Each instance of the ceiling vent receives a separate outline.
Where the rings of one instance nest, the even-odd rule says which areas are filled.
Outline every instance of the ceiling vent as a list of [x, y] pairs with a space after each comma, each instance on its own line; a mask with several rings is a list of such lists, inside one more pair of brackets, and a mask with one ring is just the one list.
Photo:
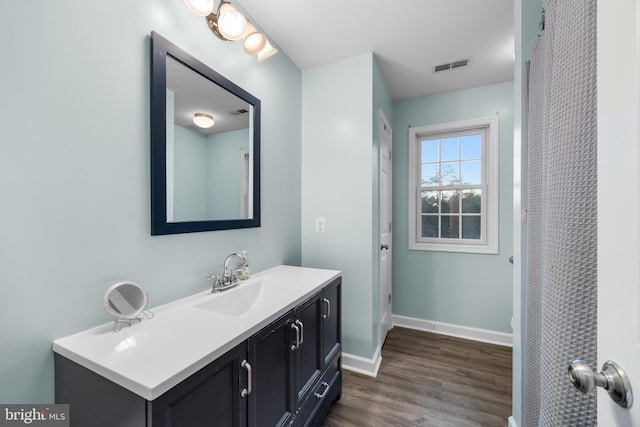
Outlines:
[[243, 108], [242, 109], [234, 110], [235, 111], [230, 111], [229, 114], [235, 116], [235, 115], [239, 115], [243, 114], [248, 113], [248, 110]]
[[468, 66], [470, 65], [471, 61], [468, 57], [463, 59], [461, 59], [449, 62], [439, 64], [434, 66], [434, 73], [445, 71]]

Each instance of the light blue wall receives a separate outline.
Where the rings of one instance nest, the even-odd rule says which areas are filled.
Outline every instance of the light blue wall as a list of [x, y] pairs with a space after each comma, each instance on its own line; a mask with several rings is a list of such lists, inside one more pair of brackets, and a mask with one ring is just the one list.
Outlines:
[[207, 212], [208, 162], [207, 154], [208, 146], [206, 136], [194, 131], [178, 126], [174, 126], [174, 151], [173, 155], [174, 161], [174, 220], [179, 221], [205, 220], [210, 217]]
[[243, 129], [215, 134], [209, 136], [176, 125], [173, 129], [175, 133], [174, 152], [174, 217], [176, 221], [185, 221], [238, 218], [241, 216], [240, 207], [241, 166], [241, 149], [245, 148], [249, 139], [249, 129]]
[[[343, 272], [343, 343], [345, 352], [371, 358], [373, 352], [372, 324], [373, 314], [373, 265], [371, 251], [373, 240], [372, 190], [373, 140], [372, 118], [373, 102], [373, 54], [365, 55], [304, 71], [302, 77], [302, 260], [304, 266], [339, 269]], [[318, 234], [314, 232], [315, 218], [326, 218], [326, 234]]]
[[[512, 265], [508, 260], [512, 256], [513, 148], [513, 82], [499, 84], [396, 102], [394, 111], [393, 158], [394, 235], [393, 268], [393, 314], [507, 333], [511, 333], [512, 301]], [[486, 255], [408, 250], [408, 126], [420, 126], [488, 116], [497, 114], [499, 119], [499, 255]]]
[[208, 170], [208, 216], [214, 218], [236, 218], [241, 217], [240, 207], [241, 197], [241, 149], [248, 149], [248, 143], [250, 139], [249, 128], [211, 135], [208, 139], [208, 162], [210, 166]]
[[[248, 249], [253, 272], [283, 263], [300, 264], [301, 73], [283, 53], [260, 63], [245, 54], [238, 43], [223, 43], [213, 36], [201, 18], [192, 14], [182, 1], [167, 0], [87, 2], [83, 0], [1, 1], [0, 5], [0, 45], [4, 59], [0, 72], [0, 200], [0, 267], [2, 343], [0, 347], [0, 403], [45, 403], [53, 401], [52, 340], [108, 321], [102, 307], [103, 294], [113, 282], [132, 279], [148, 290], [152, 306], [209, 288], [205, 275], [221, 270], [224, 257], [233, 250]], [[262, 100], [262, 228], [150, 237], [149, 168], [149, 33], [154, 29]]]

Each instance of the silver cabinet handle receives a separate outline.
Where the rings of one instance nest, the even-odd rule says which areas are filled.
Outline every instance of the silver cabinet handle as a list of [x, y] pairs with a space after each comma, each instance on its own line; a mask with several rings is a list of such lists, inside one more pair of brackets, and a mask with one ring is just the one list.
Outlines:
[[252, 390], [252, 369], [250, 364], [245, 360], [244, 359], [241, 363], [241, 367], [247, 370], [247, 388], [241, 391], [241, 395], [242, 397], [246, 397], [251, 394]]
[[624, 370], [616, 363], [610, 360], [605, 362], [600, 373], [595, 372], [586, 362], [576, 359], [569, 364], [568, 371], [569, 378], [575, 387], [585, 394], [593, 392], [598, 387], [604, 388], [609, 394], [612, 400], [623, 408], [631, 408], [633, 401], [633, 395], [629, 379]]
[[315, 393], [315, 397], [318, 399], [323, 399], [326, 394], [329, 388], [329, 386], [327, 382], [322, 382], [321, 385], [322, 387], [323, 385], [324, 389], [322, 393], [317, 392]]
[[323, 319], [327, 319], [331, 314], [331, 306], [330, 302], [327, 298], [323, 298], [323, 302], [325, 303], [327, 307], [326, 314], [323, 315]]
[[301, 322], [298, 318], [295, 322], [300, 328], [300, 338], [298, 344], [298, 348], [299, 346], [299, 345], [304, 343], [304, 327], [303, 322]]
[[291, 351], [293, 351], [299, 348], [300, 342], [300, 330], [298, 326], [294, 323], [291, 323], [291, 328], [296, 330], [296, 343], [292, 345], [291, 346]]

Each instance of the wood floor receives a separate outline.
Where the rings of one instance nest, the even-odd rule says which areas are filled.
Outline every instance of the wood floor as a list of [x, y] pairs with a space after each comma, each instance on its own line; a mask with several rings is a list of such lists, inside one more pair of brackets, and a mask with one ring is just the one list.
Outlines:
[[436, 334], [395, 327], [389, 333], [382, 350], [382, 360], [377, 379], [344, 370], [342, 398], [334, 404], [324, 423], [323, 427], [409, 427], [422, 426], [445, 427], [506, 427], [511, 413], [511, 348], [465, 340]]

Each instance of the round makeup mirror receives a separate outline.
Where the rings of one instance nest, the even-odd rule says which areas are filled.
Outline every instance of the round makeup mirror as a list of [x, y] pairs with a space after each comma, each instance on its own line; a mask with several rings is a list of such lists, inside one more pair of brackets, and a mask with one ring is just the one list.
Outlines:
[[154, 314], [146, 310], [148, 302], [148, 294], [138, 285], [132, 282], [118, 282], [111, 286], [104, 295], [104, 308], [107, 313], [115, 319], [114, 331], [119, 331], [123, 324], [129, 326], [140, 321], [139, 314], [144, 313], [147, 318], [152, 318]]

